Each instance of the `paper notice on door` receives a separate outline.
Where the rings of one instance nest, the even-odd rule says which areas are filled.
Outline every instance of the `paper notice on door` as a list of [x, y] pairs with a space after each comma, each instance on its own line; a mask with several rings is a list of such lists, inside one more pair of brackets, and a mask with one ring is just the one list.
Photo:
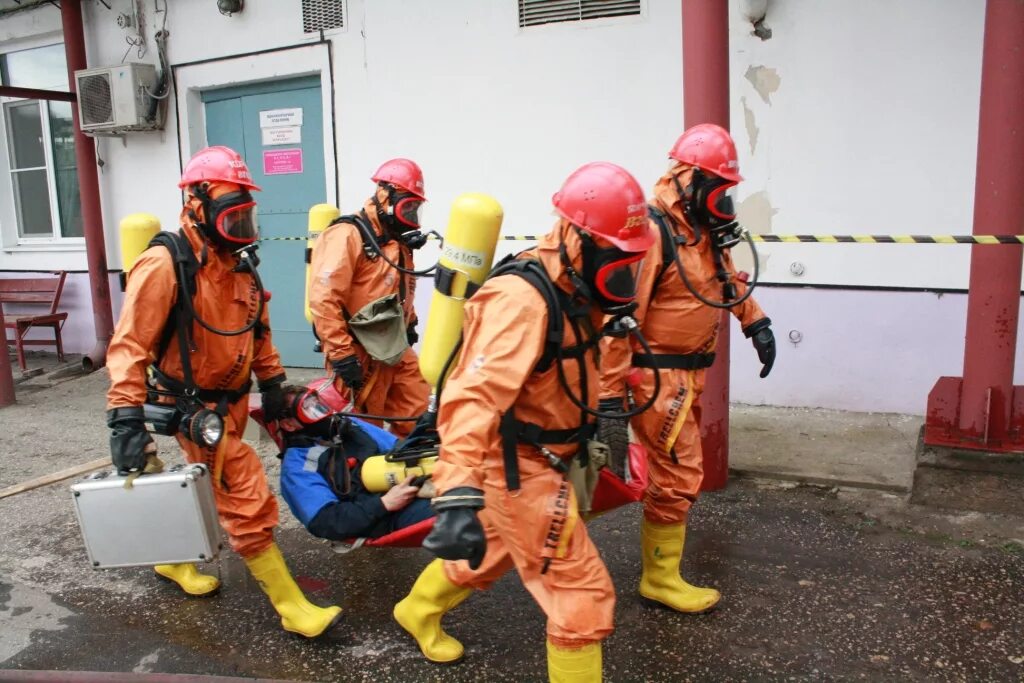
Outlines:
[[261, 130], [263, 146], [269, 146], [291, 144], [301, 144], [301, 126], [278, 126], [280, 127], [262, 128]]
[[299, 174], [303, 172], [303, 166], [302, 151], [300, 147], [293, 149], [287, 149], [267, 151], [263, 151], [263, 175]]
[[260, 122], [260, 128], [271, 128], [285, 126], [301, 126], [303, 122], [303, 112], [302, 108], [284, 108], [286, 109], [265, 110], [259, 112]]

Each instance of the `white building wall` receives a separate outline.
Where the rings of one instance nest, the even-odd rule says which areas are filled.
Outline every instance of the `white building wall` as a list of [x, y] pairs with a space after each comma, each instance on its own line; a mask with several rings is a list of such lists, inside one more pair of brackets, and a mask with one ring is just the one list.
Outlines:
[[[516, 0], [452, 0], [430, 3], [413, 0], [347, 0], [347, 28], [326, 33], [333, 55], [337, 195], [344, 211], [357, 208], [373, 188], [368, 178], [380, 161], [393, 156], [411, 156], [424, 167], [429, 201], [423, 216], [427, 226], [443, 227], [451, 200], [464, 191], [490, 192], [506, 207], [505, 234], [537, 234], [552, 225], [549, 198], [570, 170], [587, 161], [604, 158], [626, 166], [649, 188], [665, 167], [665, 153], [682, 128], [681, 18], [679, 0], [645, 0], [644, 16], [518, 29]], [[852, 3], [769, 0], [765, 23], [774, 34], [765, 42], [752, 34], [739, 0], [731, 0], [732, 127], [746, 181], [740, 188], [741, 217], [757, 233], [966, 233], [971, 227], [984, 1], [874, 0]], [[733, 398], [747, 402], [922, 413], [929, 386], [941, 375], [961, 373], [965, 296], [913, 292], [768, 287], [758, 294], [780, 338], [780, 360], [769, 380], [757, 380], [753, 352], [741, 334], [734, 335]], [[118, 267], [116, 225], [120, 217], [139, 210], [158, 214], [167, 226], [178, 220], [180, 159], [203, 143], [203, 120], [191, 87], [219, 69], [190, 63], [301, 45], [315, 46], [270, 57], [255, 55], [223, 64], [220, 86], [276, 75], [317, 73], [323, 66], [319, 37], [302, 34], [300, 0], [248, 3], [244, 12], [230, 18], [219, 15], [213, 0], [176, 0], [168, 5], [169, 55], [179, 77], [166, 131], [98, 141], [110, 268]], [[970, 249], [956, 246], [764, 245], [762, 280], [774, 284], [929, 289], [965, 289]], [[111, 0], [114, 12], [88, 2], [86, 20], [91, 65], [118, 64], [125, 50], [125, 32], [113, 22], [128, 0]], [[0, 21], [0, 51], [17, 31], [53, 30], [52, 25], [24, 26], [31, 16], [58, 13], [46, 8]], [[25, 270], [42, 257], [0, 253], [0, 270]], [[77, 297], [72, 317], [92, 327], [86, 298]], [[416, 303], [425, 317], [430, 288], [421, 287]], [[148, 12], [149, 38], [164, 16]], [[786, 341], [790, 329], [804, 334], [797, 346]], [[426, 248], [419, 258], [424, 265], [437, 253]], [[72, 351], [91, 347], [91, 333], [80, 342]], [[802, 264], [804, 275], [792, 275], [791, 264]]]

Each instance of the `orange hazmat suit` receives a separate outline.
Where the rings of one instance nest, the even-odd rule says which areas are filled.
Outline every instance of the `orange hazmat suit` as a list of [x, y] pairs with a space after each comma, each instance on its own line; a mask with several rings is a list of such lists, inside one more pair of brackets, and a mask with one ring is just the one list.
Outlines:
[[[121, 315], [106, 356], [111, 382], [108, 394], [108, 408], [139, 406], [146, 401], [146, 370], [155, 358], [164, 328], [177, 300], [178, 292], [171, 252], [162, 246], [150, 247], [139, 257], [130, 271]], [[277, 503], [270, 491], [258, 455], [241, 439], [248, 416], [247, 394], [230, 406], [225, 422], [225, 434], [218, 449], [205, 449], [179, 435], [178, 440], [189, 463], [207, 463], [216, 477], [214, 491], [220, 522], [228, 534], [232, 548], [244, 557], [255, 556], [270, 546], [278, 519]], [[271, 340], [268, 306], [264, 307], [260, 335], [255, 330], [236, 336], [221, 336], [193, 324], [194, 352], [190, 354], [194, 381], [202, 389], [237, 390], [247, 386], [253, 373], [261, 382], [284, 374], [278, 353]], [[197, 272], [193, 304], [200, 317], [219, 329], [237, 329], [250, 322], [258, 309], [258, 293], [249, 274], [231, 272], [236, 260], [229, 254], [206, 247], [187, 212], [198, 209], [198, 200], [192, 198], [181, 214], [180, 226], [200, 263], [206, 262]], [[184, 379], [176, 330], [157, 366], [162, 373], [179, 382]]]
[[[661, 392], [651, 408], [630, 420], [636, 438], [648, 450], [649, 484], [644, 500], [645, 519], [658, 524], [685, 524], [689, 510], [698, 496], [703, 475], [700, 433], [700, 396], [704, 386], [705, 369], [661, 369]], [[642, 264], [638, 277], [635, 317], [654, 354], [714, 354], [721, 310], [706, 305], [697, 299], [680, 278], [674, 263], [662, 264], [662, 233], [652, 219], [651, 224], [657, 237]], [[601, 396], [606, 399], [625, 396], [632, 355], [645, 353], [640, 346], [625, 339], [605, 338], [602, 342]], [[691, 283], [704, 298], [714, 301], [721, 299], [721, 284], [717, 278], [710, 242], [706, 237], [694, 246], [678, 245], [677, 253]], [[682, 163], [660, 179], [655, 187], [653, 205], [668, 216], [672, 226], [692, 244], [694, 233], [686, 219], [681, 201], [672, 181], [672, 173], [679, 173], [680, 185], [689, 185], [692, 168]], [[730, 310], [744, 328], [766, 316], [751, 296]], [[654, 390], [654, 369], [637, 367], [641, 382], [633, 389], [635, 402], [641, 405], [649, 400]], [[734, 278], [738, 298], [746, 292], [746, 284]], [[726, 269], [735, 273], [731, 258], [726, 251], [723, 256]]]
[[[460, 358], [442, 393], [438, 424], [443, 449], [432, 479], [440, 492], [468, 485], [484, 491], [485, 505], [478, 515], [487, 536], [487, 551], [481, 566], [474, 572], [466, 562], [445, 561], [444, 568], [449, 580], [459, 586], [484, 590], [514, 566], [528, 590], [546, 614], [548, 640], [559, 647], [576, 648], [605, 639], [613, 630], [614, 590], [606, 568], [579, 517], [573, 487], [531, 446], [520, 443], [516, 449], [522, 489], [510, 493], [507, 486], [499, 427], [501, 416], [512, 408], [517, 419], [550, 430], [579, 428], [580, 410], [568, 399], [559, 383], [555, 364], [542, 372], [532, 372], [544, 349], [548, 310], [542, 294], [520, 277], [506, 276], [487, 281], [465, 306], [464, 343]], [[559, 288], [572, 292], [557, 250], [562, 233], [571, 254], [580, 252], [578, 238], [563, 220], [556, 231], [542, 238], [537, 247], [519, 258], [537, 258]], [[568, 384], [578, 396], [593, 406], [599, 381], [595, 349], [586, 355], [588, 396], [582, 396], [578, 363], [567, 361], [564, 367]], [[567, 460], [577, 452], [576, 444], [551, 444], [549, 451]], [[580, 344], [567, 323], [563, 349]], [[599, 330], [603, 314], [595, 307], [591, 319]]]
[[[356, 394], [355, 410], [370, 414], [405, 417], [418, 415], [425, 411], [430, 389], [419, 370], [417, 356], [411, 348], [406, 350], [396, 365], [388, 365], [371, 357], [351, 332], [346, 319], [367, 305], [390, 294], [399, 295], [407, 326], [417, 323], [413, 302], [417, 277], [397, 271], [381, 257], [368, 258], [359, 228], [349, 223], [339, 223], [328, 227], [317, 239], [311, 257], [310, 307], [316, 331], [323, 344], [326, 370], [333, 372], [331, 363], [355, 355], [364, 373], [365, 383]], [[398, 239], [391, 239], [381, 248], [387, 258], [405, 268], [413, 268], [412, 251]], [[383, 241], [384, 232], [371, 199], [364, 204], [364, 213], [379, 241]], [[391, 425], [394, 432], [404, 436], [411, 428], [411, 423], [397, 422]], [[348, 392], [338, 378], [338, 390]]]

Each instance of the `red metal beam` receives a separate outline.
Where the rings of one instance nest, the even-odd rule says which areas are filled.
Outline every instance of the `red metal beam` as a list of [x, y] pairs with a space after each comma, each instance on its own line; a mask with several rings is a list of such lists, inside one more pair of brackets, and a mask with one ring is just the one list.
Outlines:
[[[686, 128], [701, 123], [714, 123], [728, 129], [730, 125], [730, 113], [728, 0], [682, 0], [682, 17], [684, 124]], [[702, 439], [704, 478], [702, 488], [706, 490], [722, 489], [726, 484], [728, 475], [730, 330], [730, 314], [725, 310], [720, 321], [715, 363], [707, 372], [705, 391], [702, 396]]]
[[[106, 348], [113, 334], [113, 321], [105, 242], [94, 141], [81, 131], [77, 107], [72, 107], [77, 171], [87, 256], [96, 341], [94, 348], [83, 359], [83, 366], [90, 372], [105, 365]], [[61, 13], [69, 81], [73, 92], [75, 88], [74, 71], [87, 68], [84, 33], [80, 0], [61, 0]]]
[[[925, 443], [998, 452], [1024, 451], [1024, 415], [1020, 414], [1023, 387], [1013, 387], [1022, 268], [1022, 248], [1014, 245], [991, 250], [977, 245], [972, 247], [963, 378], [941, 377], [929, 396]], [[986, 7], [974, 207], [974, 234], [1012, 235], [1019, 233], [1024, 209], [1024, 72], [1024, 3], [1020, 0], [988, 0]]]
[[29, 99], [59, 101], [76, 102], [77, 98], [74, 92], [68, 92], [9, 86], [0, 86], [0, 97], [11, 97]]

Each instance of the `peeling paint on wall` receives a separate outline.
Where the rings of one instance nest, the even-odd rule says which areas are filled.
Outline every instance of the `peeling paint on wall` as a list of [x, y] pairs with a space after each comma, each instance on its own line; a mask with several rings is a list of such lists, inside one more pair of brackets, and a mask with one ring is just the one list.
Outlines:
[[757, 127], [753, 111], [748, 106], [746, 97], [742, 96], [741, 101], [743, 109], [745, 126], [750, 147], [751, 155], [754, 155], [756, 148], [759, 132], [759, 128]]
[[768, 67], [751, 65], [747, 70], [744, 77], [751, 83], [762, 99], [766, 104], [771, 105], [770, 96], [779, 89], [781, 82], [781, 78], [775, 69]]
[[753, 234], [766, 234], [772, 232], [772, 218], [779, 211], [772, 206], [767, 191], [760, 191], [746, 197], [738, 206], [737, 213], [739, 221]]
[[[737, 216], [740, 223], [752, 234], [764, 234], [771, 233], [773, 216], [779, 212], [771, 204], [767, 191], [759, 191], [747, 197], [738, 205]], [[753, 271], [753, 261], [748, 247], [739, 246], [733, 250], [734, 262], [738, 270]], [[760, 270], [763, 277], [767, 269], [769, 256], [762, 247], [758, 247], [758, 253], [760, 260]]]

